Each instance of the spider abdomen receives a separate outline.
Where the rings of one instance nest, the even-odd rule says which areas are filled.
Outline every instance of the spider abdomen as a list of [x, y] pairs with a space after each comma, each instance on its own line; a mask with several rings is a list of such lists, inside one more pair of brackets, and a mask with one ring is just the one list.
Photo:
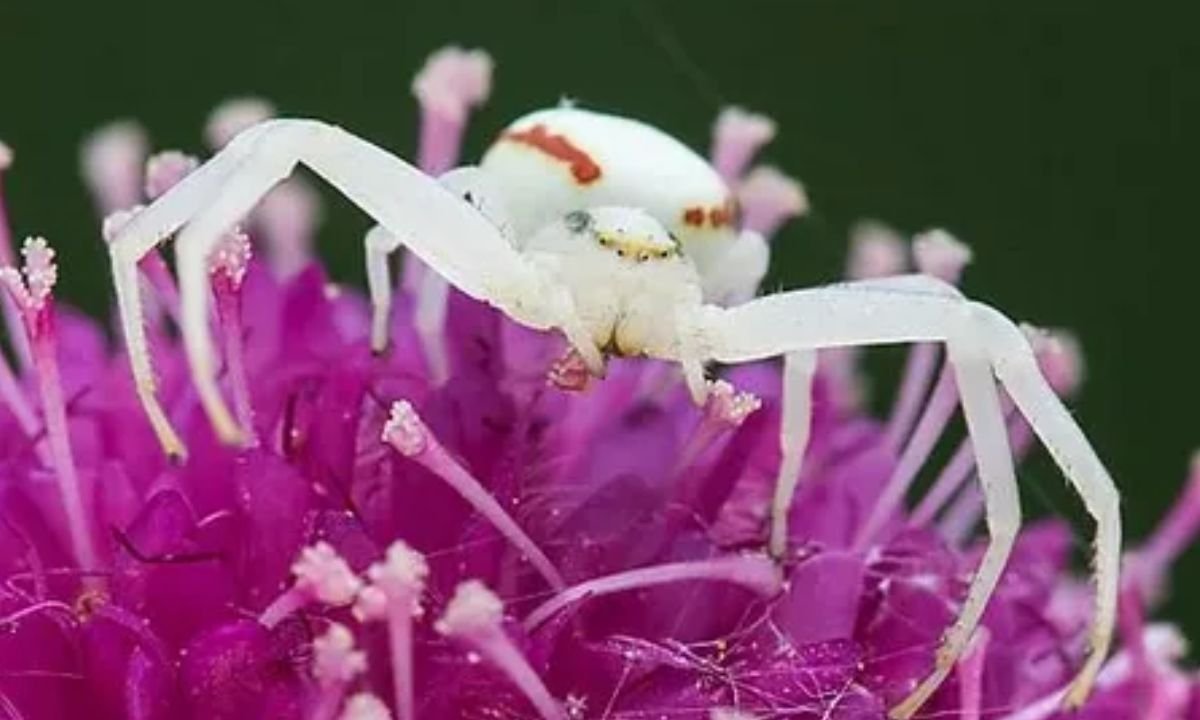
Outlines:
[[735, 238], [734, 207], [728, 187], [707, 161], [687, 146], [658, 129], [635, 120], [573, 108], [566, 107], [533, 112], [511, 123], [485, 154], [479, 166], [502, 188], [518, 238], [528, 238], [546, 225], [574, 211], [605, 206], [631, 207], [645, 210], [681, 242], [683, 252], [691, 257], [702, 274]]

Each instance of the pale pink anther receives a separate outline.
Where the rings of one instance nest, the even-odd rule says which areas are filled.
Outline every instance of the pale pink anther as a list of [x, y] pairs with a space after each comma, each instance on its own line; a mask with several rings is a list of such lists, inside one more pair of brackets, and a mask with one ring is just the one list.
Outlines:
[[882, 278], [901, 274], [907, 271], [908, 267], [907, 251], [903, 240], [898, 233], [886, 225], [875, 221], [859, 221], [850, 230], [850, 250], [846, 275], [850, 280], [862, 280]]
[[317, 681], [324, 685], [340, 685], [344, 686], [366, 670], [367, 662], [366, 653], [356, 649], [354, 634], [345, 626], [338, 623], [331, 623], [326, 632], [313, 640], [312, 672]]
[[310, 263], [314, 259], [313, 242], [321, 217], [319, 196], [309, 183], [298, 177], [281, 183], [265, 196], [254, 213], [254, 223], [265, 248], [267, 260], [275, 274], [281, 278], [292, 277]]
[[338, 720], [392, 720], [392, 717], [385, 704], [377, 697], [370, 693], [363, 692], [353, 695], [348, 699], [342, 712], [338, 717]]
[[698, 482], [701, 478], [695, 473], [689, 472], [699, 458], [707, 454], [721, 436], [738, 427], [753, 413], [761, 408], [761, 400], [752, 393], [738, 391], [727, 381], [719, 379], [707, 383], [708, 390], [703, 415], [681, 450], [673, 474], [673, 494], [680, 507], [691, 507], [696, 495], [700, 490]]
[[[422, 613], [420, 600], [429, 572], [427, 563], [423, 555], [402, 541], [397, 540], [390, 545], [383, 561], [371, 565], [367, 574], [370, 584], [364, 591], [373, 589], [379, 592], [388, 604], [411, 618], [419, 617]], [[356, 605], [356, 611], [362, 619], [383, 619], [386, 615], [386, 608], [382, 614], [378, 605], [370, 603], [371, 607], [361, 608]]]
[[1040, 328], [1027, 324], [1022, 324], [1021, 328], [1029, 342], [1044, 376], [1056, 393], [1064, 397], [1073, 396], [1083, 381], [1085, 374], [1085, 367], [1083, 353], [1077, 338], [1069, 331], [1056, 329], [1050, 330]]
[[933, 229], [914, 236], [912, 246], [913, 259], [918, 271], [952, 284], [958, 284], [964, 269], [972, 260], [973, 254], [969, 246], [962, 242], [943, 229]]
[[532, 631], [564, 609], [576, 603], [606, 595], [684, 581], [709, 581], [739, 585], [765, 597], [772, 597], [783, 589], [783, 579], [778, 565], [765, 555], [755, 554], [732, 554], [705, 560], [677, 562], [634, 569], [588, 580], [560, 592], [534, 609], [522, 622], [526, 629]]
[[144, 187], [146, 197], [152, 200], [157, 198], [173, 187], [199, 166], [199, 160], [195, 157], [176, 150], [168, 150], [153, 155], [146, 161]]
[[708, 383], [709, 390], [704, 410], [706, 418], [716, 423], [730, 427], [739, 427], [749, 415], [761, 408], [762, 400], [752, 393], [738, 391], [727, 381], [719, 379]]
[[141, 126], [131, 121], [117, 121], [101, 128], [90, 135], [83, 144], [81, 162], [83, 176], [95, 200], [102, 216], [119, 209], [132, 207], [142, 200], [143, 186], [142, 178], [145, 159], [149, 151], [149, 145], [146, 134]]
[[397, 720], [415, 720], [415, 699], [413, 693], [413, 619], [422, 616], [421, 600], [429, 570], [425, 557], [402, 541], [397, 540], [389, 547], [384, 560], [372, 565], [367, 572], [369, 584], [360, 591], [353, 612], [360, 621], [381, 620], [387, 622]]
[[36, 374], [45, 424], [50, 463], [54, 473], [71, 549], [79, 566], [85, 569], [95, 568], [97, 557], [91, 520], [85, 509], [82, 485], [79, 478], [70, 439], [65, 401], [58, 367], [57, 338], [52, 291], [57, 279], [57, 267], [54, 261], [54, 252], [44, 238], [27, 238], [23, 247], [24, 268], [22, 273], [12, 266], [0, 268], [0, 282], [21, 314]]
[[551, 694], [521, 652], [506, 634], [502, 626], [503, 602], [479, 580], [468, 580], [458, 585], [442, 616], [435, 625], [435, 629], [441, 634], [461, 641], [498, 669], [521, 691], [544, 720], [566, 720], [567, 716], [562, 706]]
[[353, 602], [363, 586], [362, 582], [345, 561], [328, 543], [322, 541], [303, 549], [291, 569], [296, 581], [293, 585], [264, 610], [259, 619], [260, 623], [267, 627], [273, 627], [294, 612], [313, 602], [331, 606], [345, 606]]
[[714, 124], [710, 159], [714, 167], [727, 183], [735, 185], [749, 165], [755, 154], [776, 136], [776, 124], [771, 118], [731, 105], [720, 112]]
[[353, 601], [362, 586], [361, 581], [341, 556], [326, 542], [319, 542], [302, 550], [300, 556], [291, 569], [296, 578], [296, 588], [309, 595], [314, 600], [334, 606], [346, 605]]
[[347, 689], [352, 681], [367, 669], [367, 658], [365, 653], [356, 649], [354, 635], [346, 626], [333, 622], [324, 633], [313, 640], [312, 673], [317, 685], [317, 696], [309, 716], [310, 720], [332, 720], [337, 716]]
[[408, 401], [401, 400], [394, 403], [382, 434], [382, 441], [390, 445], [403, 455], [419, 463], [442, 479], [490, 523], [521, 553], [547, 582], [556, 589], [562, 589], [565, 584], [560, 574], [545, 554], [512, 517], [488, 492], [484, 486], [450, 455], [430, 431]]
[[384, 425], [381, 438], [384, 442], [391, 445], [402, 454], [408, 457], [413, 457], [425, 451], [429, 444], [431, 435], [411, 404], [407, 400], [396, 401], [392, 406], [389, 418]]
[[6, 171], [12, 166], [14, 159], [14, 154], [10, 147], [2, 141], [0, 141], [0, 172]]
[[759, 166], [752, 169], [736, 187], [736, 193], [741, 213], [742, 228], [755, 231], [770, 239], [786, 221], [806, 214], [810, 208], [809, 199], [801, 183], [773, 167]]
[[268, 100], [255, 97], [244, 97], [226, 100], [217, 106], [210, 114], [206, 122], [204, 134], [209, 147], [215, 150], [221, 149], [243, 130], [275, 116], [275, 108]]
[[23, 272], [11, 267], [0, 268], [0, 279], [18, 306], [26, 315], [28, 325], [32, 316], [45, 308], [57, 279], [57, 267], [54, 261], [55, 253], [44, 238], [38, 237], [27, 238], [21, 251], [24, 261]]
[[242, 304], [241, 287], [251, 259], [251, 244], [248, 236], [237, 227], [223, 235], [209, 257], [209, 267], [225, 357], [237, 421], [251, 446], [257, 442], [253, 427], [254, 415], [248, 375], [246, 370], [244, 341], [245, 331], [242, 319]]
[[583, 391], [587, 388], [592, 378], [592, 375], [585, 360], [575, 348], [570, 348], [558, 359], [551, 364], [546, 376], [547, 384], [564, 391], [573, 392]]
[[479, 49], [468, 50], [455, 46], [449, 46], [432, 53], [412, 82], [412, 92], [424, 108], [437, 113], [448, 120], [464, 121], [470, 109], [486, 102], [490, 94], [494, 63], [489, 54]]
[[240, 286], [245, 276], [252, 254], [250, 238], [238, 227], [224, 234], [209, 256], [209, 270], [214, 276], [226, 278], [236, 290]]
[[418, 167], [432, 175], [439, 175], [447, 171], [458, 161], [462, 136], [470, 109], [485, 103], [490, 93], [493, 62], [490, 56], [482, 50], [465, 50], [453, 45], [433, 53], [413, 79], [412, 90], [421, 107], [421, 133], [418, 151]]

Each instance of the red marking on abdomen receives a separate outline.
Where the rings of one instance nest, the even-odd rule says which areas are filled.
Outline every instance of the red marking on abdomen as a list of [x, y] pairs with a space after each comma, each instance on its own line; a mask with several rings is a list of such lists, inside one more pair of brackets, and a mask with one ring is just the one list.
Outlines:
[[735, 223], [737, 212], [737, 207], [735, 201], [731, 198], [726, 201], [722, 206], [713, 208], [710, 212], [710, 222], [714, 228], [729, 226]]
[[553, 158], [568, 164], [572, 175], [579, 184], [587, 185], [598, 180], [602, 174], [600, 166], [584, 151], [575, 145], [564, 135], [550, 133], [544, 125], [538, 124], [526, 130], [505, 132], [501, 138], [523, 144], [540, 151]]
[[724, 205], [711, 207], [697, 206], [688, 207], [684, 209], [682, 219], [685, 224], [697, 228], [703, 227], [707, 222], [712, 228], [717, 229], [731, 225], [735, 222], [736, 206], [732, 200], [728, 200]]

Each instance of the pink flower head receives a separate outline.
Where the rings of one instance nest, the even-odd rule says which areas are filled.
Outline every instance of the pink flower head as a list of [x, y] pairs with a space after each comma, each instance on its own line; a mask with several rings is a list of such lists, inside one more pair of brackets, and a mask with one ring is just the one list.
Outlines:
[[[552, 335], [530, 331], [456, 290], [438, 291], [440, 324], [417, 323], [424, 283], [396, 288], [387, 353], [372, 352], [369, 306], [354, 288], [334, 286], [309, 251], [316, 222], [291, 222], [286, 209], [315, 207], [293, 197], [254, 215], [209, 258], [222, 390], [231, 394], [248, 441], [234, 448], [217, 441], [190, 382], [182, 345], [166, 314], [149, 327], [163, 405], [192, 452], [184, 463], [163, 458], [119, 344], [95, 321], [53, 303], [54, 282], [88, 270], [56, 262], [48, 243], [34, 239], [0, 277], [30, 351], [27, 363], [0, 369], [0, 714], [22, 719], [443, 720], [454, 719], [880, 720], [927, 674], [983, 551], [982, 504], [968, 439], [956, 435], [957, 390], [933, 345], [915, 348], [893, 409], [883, 418], [845, 397], [885, 386], [850, 353], [820, 358], [813, 384], [811, 433], [781, 553], [765, 553], [780, 457], [782, 373], [777, 361], [714, 370], [706, 404], [698, 409], [673, 370], [648, 359], [617, 359], [598, 381]], [[1171, 565], [1200, 529], [1200, 460], [1174, 510], [1126, 559], [1119, 649], [1107, 660], [1092, 698], [1074, 715], [1061, 709], [1064, 690], [1084, 654], [1090, 590], [1070, 564], [1074, 530], [1053, 517], [1026, 526], [968, 651], [917, 717], [1017, 720], [1187, 720], [1200, 699], [1179, 630], [1148, 620], [1168, 595]], [[110, 232], [156, 191], [182, 179], [191, 163], [160, 154], [144, 174], [144, 143], [102, 135], [88, 146], [86, 165]], [[455, 163], [465, 112], [487, 94], [491, 61], [454, 48], [432, 58], [416, 84], [427, 122], [458, 122], [434, 126], [422, 156]], [[872, 278], [908, 271], [910, 247], [894, 232], [877, 225], [856, 230], [847, 275]], [[1073, 394], [1082, 380], [1082, 354], [1069, 335], [1030, 331], [1036, 357], [1060, 394]], [[912, 248], [917, 269], [955, 280], [970, 254], [943, 238], [924, 236]], [[775, 132], [763, 118], [724, 115], [717, 135], [746, 158]], [[271, 112], [261, 102], [224, 106], [208, 124], [214, 147]], [[173, 308], [171, 275], [151, 257], [141, 264], [145, 298]], [[1006, 398], [1008, 431], [1018, 457], [1031, 452], [1034, 436]], [[934, 485], [910, 507], [911, 481], [924, 473]], [[959, 448], [943, 463], [941, 444]]]

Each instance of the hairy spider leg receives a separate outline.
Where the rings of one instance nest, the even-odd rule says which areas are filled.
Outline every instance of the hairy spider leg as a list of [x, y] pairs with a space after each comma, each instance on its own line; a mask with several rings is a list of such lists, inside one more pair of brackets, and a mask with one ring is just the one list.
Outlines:
[[712, 359], [722, 362], [745, 362], [804, 349], [925, 341], [946, 342], [961, 393], [961, 400], [985, 492], [990, 543], [972, 581], [959, 616], [944, 637], [933, 672], [891, 713], [894, 718], [910, 718], [942, 681], [963, 650], [1007, 561], [1020, 520], [1016, 481], [995, 382], [997, 378], [1035, 430], [1097, 524], [1093, 571], [1096, 588], [1095, 612], [1091, 623], [1089, 652], [1066, 697], [1067, 705], [1077, 706], [1085, 700], [1111, 644], [1118, 593], [1121, 531], [1118, 494], [1112, 479], [1068, 411], [1043, 377], [1029, 343], [1016, 325], [991, 307], [961, 298], [955, 288], [930, 277], [908, 276], [809, 289], [767, 296], [730, 309], [708, 306], [702, 310], [707, 348]]

